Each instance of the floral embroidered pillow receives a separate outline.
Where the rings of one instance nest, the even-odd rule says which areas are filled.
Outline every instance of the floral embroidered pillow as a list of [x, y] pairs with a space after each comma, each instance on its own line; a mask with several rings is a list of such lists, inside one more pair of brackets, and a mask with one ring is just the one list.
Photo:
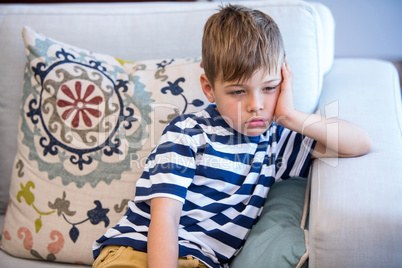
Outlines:
[[91, 264], [92, 260], [91, 244], [123, 216], [128, 202], [135, 194], [135, 183], [141, 174], [146, 158], [155, 145], [162, 131], [168, 122], [181, 113], [197, 111], [208, 105], [199, 84], [199, 77], [202, 71], [199, 58], [155, 60], [136, 62], [127, 62], [108, 55], [95, 53], [54, 40], [25, 27], [23, 33], [27, 58], [19, 121], [18, 146], [10, 189], [10, 198], [2, 234], [1, 248], [14, 256], [52, 261]]

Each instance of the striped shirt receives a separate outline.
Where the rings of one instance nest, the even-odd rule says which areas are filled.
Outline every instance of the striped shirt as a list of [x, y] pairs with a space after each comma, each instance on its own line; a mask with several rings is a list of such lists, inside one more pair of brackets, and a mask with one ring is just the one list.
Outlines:
[[184, 257], [190, 255], [199, 259], [210, 267], [226, 267], [242, 247], [251, 228], [257, 221], [271, 185], [276, 181], [295, 176], [306, 176], [315, 141], [298, 133], [289, 130], [273, 122], [265, 133], [256, 137], [245, 136], [230, 128], [212, 104], [200, 112], [180, 116], [171, 122], [164, 131], [157, 146], [148, 157], [143, 173], [136, 186], [136, 195], [133, 201], [129, 201], [129, 209], [115, 227], [109, 229], [93, 246], [95, 259], [99, 254], [101, 247], [107, 245], [125, 245], [143, 252], [147, 252], [147, 237], [150, 220], [150, 199], [157, 197], [168, 197], [184, 203], [179, 224], [179, 255]]

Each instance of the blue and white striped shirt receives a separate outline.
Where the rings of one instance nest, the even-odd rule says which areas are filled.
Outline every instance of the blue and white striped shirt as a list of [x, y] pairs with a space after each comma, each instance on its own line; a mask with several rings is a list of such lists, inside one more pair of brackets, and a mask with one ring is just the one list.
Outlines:
[[99, 255], [101, 247], [107, 245], [120, 245], [129, 246], [142, 252], [147, 252], [147, 237], [150, 220], [150, 199], [157, 197], [169, 197], [184, 203], [179, 226], [179, 255], [184, 257], [190, 255], [199, 259], [210, 267], [225, 267], [241, 248], [252, 226], [256, 223], [270, 187], [276, 181], [295, 176], [303, 176], [307, 175], [311, 152], [315, 145], [315, 141], [298, 133], [289, 130], [273, 122], [265, 133], [256, 137], [249, 137], [241, 134], [230, 128], [217, 111], [214, 104], [204, 110], [196, 113], [179, 116], [168, 125], [155, 148], [148, 158], [143, 173], [136, 186], [136, 195], [133, 201], [129, 201], [129, 208], [125, 215], [115, 227], [109, 229], [93, 246], [95, 258]]

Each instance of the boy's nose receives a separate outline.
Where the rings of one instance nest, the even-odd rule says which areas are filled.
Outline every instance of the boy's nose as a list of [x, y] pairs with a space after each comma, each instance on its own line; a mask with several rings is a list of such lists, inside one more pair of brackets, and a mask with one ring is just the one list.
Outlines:
[[247, 108], [248, 112], [257, 112], [263, 109], [263, 98], [257, 94], [251, 94], [248, 99]]

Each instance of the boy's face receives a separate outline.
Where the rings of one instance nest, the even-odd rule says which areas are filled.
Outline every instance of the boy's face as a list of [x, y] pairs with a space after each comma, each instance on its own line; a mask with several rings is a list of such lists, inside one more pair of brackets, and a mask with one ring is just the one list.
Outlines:
[[218, 111], [227, 123], [235, 130], [248, 136], [258, 136], [265, 132], [270, 125], [274, 114], [277, 101], [279, 95], [282, 78], [280, 70], [273, 74], [267, 74], [261, 69], [252, 75], [250, 79], [237, 82], [225, 82], [217, 78], [213, 90], [211, 85], [208, 81], [205, 75], [201, 75], [201, 83], [204, 92], [210, 102], [215, 102]]

